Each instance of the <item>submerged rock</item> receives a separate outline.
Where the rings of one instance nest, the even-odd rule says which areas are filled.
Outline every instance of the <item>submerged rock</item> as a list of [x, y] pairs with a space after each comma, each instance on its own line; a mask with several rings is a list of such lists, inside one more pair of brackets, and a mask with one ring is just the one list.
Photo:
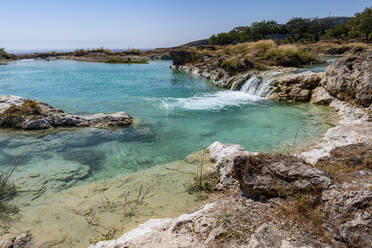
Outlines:
[[0, 127], [21, 129], [28, 130], [38, 130], [47, 129], [55, 127], [113, 127], [129, 125], [132, 123], [132, 117], [128, 114], [124, 112], [119, 112], [112, 114], [97, 114], [90, 116], [81, 116], [66, 114], [61, 109], [56, 109], [48, 104], [33, 100], [28, 100], [21, 97], [9, 95], [4, 97], [4, 95], [0, 97]]
[[16, 237], [10, 238], [6, 240], [0, 240], [0, 248], [31, 248], [32, 246], [32, 242], [31, 244], [32, 239], [32, 235], [29, 233], [24, 233]]

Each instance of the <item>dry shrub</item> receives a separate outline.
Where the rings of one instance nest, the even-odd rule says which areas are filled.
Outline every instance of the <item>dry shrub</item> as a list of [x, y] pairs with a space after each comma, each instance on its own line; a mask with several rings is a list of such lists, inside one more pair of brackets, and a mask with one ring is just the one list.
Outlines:
[[315, 235], [322, 237], [325, 241], [329, 242], [328, 234], [324, 225], [325, 216], [324, 216], [321, 203], [321, 190], [314, 186], [313, 192], [309, 191], [305, 192], [299, 192], [290, 199], [280, 205], [278, 209], [278, 215], [285, 219], [286, 221], [291, 222], [297, 223], [299, 225], [306, 225], [311, 232]]
[[41, 114], [42, 110], [38, 102], [37, 102], [33, 100], [25, 100], [22, 105], [18, 106], [17, 105], [13, 105], [5, 110], [1, 115], [0, 113], [0, 126], [7, 127], [13, 127], [14, 123], [16, 123], [20, 122], [26, 118], [27, 117], [35, 117]]
[[365, 169], [372, 169], [372, 146], [365, 144], [354, 144], [336, 148], [331, 151], [329, 157], [323, 158], [317, 162], [316, 167], [343, 178], [346, 174]]
[[259, 51], [264, 53], [270, 49], [275, 49], [277, 47], [276, 43], [272, 40], [261, 40], [254, 43], [253, 42], [253, 47]]

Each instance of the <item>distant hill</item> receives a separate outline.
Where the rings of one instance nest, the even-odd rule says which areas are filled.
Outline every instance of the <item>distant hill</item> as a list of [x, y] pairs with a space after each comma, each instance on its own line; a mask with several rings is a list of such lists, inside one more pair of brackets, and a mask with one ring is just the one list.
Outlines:
[[200, 46], [209, 45], [209, 39], [203, 39], [201, 40], [194, 41], [181, 45], [182, 46]]
[[352, 17], [338, 17], [334, 16], [336, 17], [331, 16], [333, 17], [328, 17], [322, 18], [320, 19], [329, 20], [331, 24], [331, 27], [334, 27], [340, 25], [346, 24], [346, 22]]

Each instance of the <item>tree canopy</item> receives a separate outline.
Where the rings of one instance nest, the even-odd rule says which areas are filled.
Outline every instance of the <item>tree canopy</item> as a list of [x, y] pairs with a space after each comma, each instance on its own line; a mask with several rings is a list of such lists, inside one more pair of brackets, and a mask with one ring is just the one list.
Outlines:
[[271, 20], [266, 20], [258, 22], [254, 22], [251, 26], [243, 26], [237, 27], [226, 33], [221, 33], [211, 36], [209, 40], [211, 45], [222, 45], [235, 44], [240, 42], [255, 41], [265, 39], [286, 39], [290, 42], [297, 42], [301, 41], [308, 42], [316, 42], [323, 38], [347, 39], [356, 38], [366, 40], [372, 40], [372, 7], [368, 7], [362, 12], [356, 13], [354, 17], [349, 19], [345, 25], [346, 18], [339, 18], [340, 22], [336, 17], [326, 18], [310, 18], [294, 17], [284, 24], [279, 24], [275, 21]]

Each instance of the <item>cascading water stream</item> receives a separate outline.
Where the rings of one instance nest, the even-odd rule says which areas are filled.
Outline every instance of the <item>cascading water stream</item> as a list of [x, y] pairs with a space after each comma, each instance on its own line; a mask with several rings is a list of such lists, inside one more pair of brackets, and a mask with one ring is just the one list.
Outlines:
[[[273, 84], [275, 81], [275, 76], [279, 74], [280, 73], [271, 72], [269, 73], [263, 73], [258, 76], [254, 74], [247, 79], [242, 85], [239, 91], [250, 95], [260, 97], [264, 97], [268, 95], [273, 89]], [[237, 86], [234, 82], [231, 89], [233, 90], [237, 90], [238, 84]]]
[[236, 79], [231, 88], [231, 90], [227, 90], [217, 91], [213, 93], [206, 93], [187, 98], [167, 98], [162, 100], [162, 107], [168, 110], [177, 109], [200, 110], [218, 110], [225, 109], [232, 106], [240, 106], [250, 104], [256, 104], [255, 102], [263, 99], [273, 91], [276, 76], [281, 73], [275, 72], [264, 72], [259, 74], [249, 74], [243, 75]]

